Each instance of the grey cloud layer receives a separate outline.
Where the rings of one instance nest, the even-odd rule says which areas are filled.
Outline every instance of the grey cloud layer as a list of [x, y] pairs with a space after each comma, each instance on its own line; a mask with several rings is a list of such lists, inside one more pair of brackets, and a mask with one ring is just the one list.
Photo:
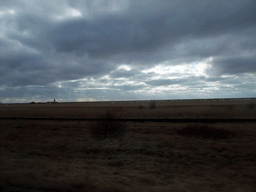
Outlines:
[[[0, 0], [0, 86], [7, 86], [14, 87], [18, 86], [41, 85], [47, 86], [54, 82], [80, 79], [88, 77], [98, 77], [109, 74], [111, 78], [129, 78], [153, 86], [173, 84], [189, 84], [188, 79], [170, 80], [171, 79], [153, 80], [146, 76], [144, 80], [140, 71], [168, 60], [168, 65], [176, 65], [207, 61], [212, 67], [206, 70], [208, 78], [218, 78], [222, 75], [237, 75], [245, 73], [255, 74], [256, 68], [256, 1], [246, 0], [207, 1], [203, 0], [192, 0], [174, 1], [164, 0], [160, 1], [146, 0], [95, 1], [71, 0], [58, 1]], [[128, 71], [116, 68], [123, 64], [132, 66], [132, 70]], [[200, 84], [201, 78], [189, 79]], [[123, 89], [132, 90], [129, 84]]]

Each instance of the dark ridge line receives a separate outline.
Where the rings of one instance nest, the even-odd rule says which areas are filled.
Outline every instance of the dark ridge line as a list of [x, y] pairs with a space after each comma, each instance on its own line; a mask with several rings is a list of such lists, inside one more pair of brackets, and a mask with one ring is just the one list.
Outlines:
[[101, 120], [110, 121], [121, 121], [140, 122], [167, 122], [190, 123], [197, 123], [195, 122], [202, 123], [218, 123], [216, 122], [224, 123], [243, 122], [256, 122], [256, 119], [156, 119], [158, 118], [152, 119], [108, 119], [88, 118], [32, 118], [14, 117], [0, 117], [0, 120], [27, 120], [46, 121], [103, 121]]

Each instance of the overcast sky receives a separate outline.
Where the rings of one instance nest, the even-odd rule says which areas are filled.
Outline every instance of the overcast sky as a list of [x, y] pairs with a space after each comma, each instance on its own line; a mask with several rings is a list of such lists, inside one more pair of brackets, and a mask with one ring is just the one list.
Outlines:
[[256, 0], [128, 0], [0, 0], [0, 102], [6, 103], [13, 102], [43, 102], [56, 100], [61, 101], [83, 101], [163, 99], [192, 99], [201, 98], [256, 97]]

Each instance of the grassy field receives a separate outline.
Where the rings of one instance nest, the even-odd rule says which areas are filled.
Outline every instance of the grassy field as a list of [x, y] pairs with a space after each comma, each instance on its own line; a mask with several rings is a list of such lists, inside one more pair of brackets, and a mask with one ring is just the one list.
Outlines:
[[[151, 108], [149, 102], [121, 103], [68, 103], [0, 105], [0, 191], [101, 191], [194, 191], [247, 191], [252, 192], [256, 191], [256, 122], [250, 121], [239, 124], [235, 119], [256, 119], [256, 111], [253, 100], [237, 101], [207, 101], [191, 100], [180, 102], [156, 102], [155, 108]], [[94, 124], [86, 119], [96, 119], [109, 110], [119, 118], [126, 119], [149, 119], [153, 118], [166, 119], [233, 119], [235, 122], [223, 123], [186, 123], [152, 122], [148, 121], [134, 122], [128, 121], [121, 125], [126, 127], [126, 132], [121, 137], [98, 140], [92, 137], [92, 128]], [[83, 118], [86, 120], [68, 121], [67, 118]], [[44, 120], [44, 118], [60, 118], [60, 120]]]

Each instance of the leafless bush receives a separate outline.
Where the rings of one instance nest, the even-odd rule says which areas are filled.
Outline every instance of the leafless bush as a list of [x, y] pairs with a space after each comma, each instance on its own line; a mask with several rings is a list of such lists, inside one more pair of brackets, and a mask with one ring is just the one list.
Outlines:
[[98, 116], [97, 121], [95, 121], [91, 122], [90, 127], [91, 134], [93, 138], [100, 140], [102, 140], [108, 138], [117, 138], [121, 137], [125, 134], [127, 127], [126, 122], [122, 121], [121, 117], [117, 113], [115, 110], [116, 109], [113, 109], [108, 111], [104, 114]]
[[149, 108], [150, 106], [150, 109], [156, 108], [156, 101], [154, 100], [150, 100], [149, 106], [150, 104]]
[[212, 127], [213, 126], [196, 124], [197, 125], [189, 125], [177, 131], [177, 134], [180, 135], [185, 136], [189, 136], [196, 137], [204, 139], [225, 139], [229, 137], [234, 135], [234, 133], [228, 130], [221, 129]]

